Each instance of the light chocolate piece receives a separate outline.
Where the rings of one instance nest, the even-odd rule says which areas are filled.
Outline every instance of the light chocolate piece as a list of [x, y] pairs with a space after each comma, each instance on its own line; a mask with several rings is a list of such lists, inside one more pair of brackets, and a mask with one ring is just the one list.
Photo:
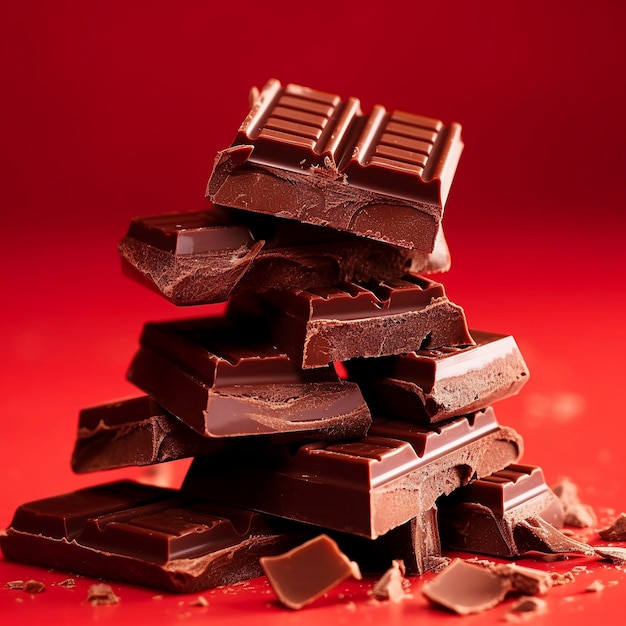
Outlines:
[[443, 210], [463, 147], [460, 124], [445, 126], [440, 120], [398, 111], [388, 112], [380, 105], [375, 106], [369, 115], [363, 115], [357, 98], [342, 100], [339, 96], [292, 84], [284, 86], [272, 78], [255, 99], [231, 146], [218, 153], [207, 188], [207, 197], [217, 204], [263, 213], [347, 231], [366, 238], [387, 242], [400, 247], [432, 251], [443, 215]]

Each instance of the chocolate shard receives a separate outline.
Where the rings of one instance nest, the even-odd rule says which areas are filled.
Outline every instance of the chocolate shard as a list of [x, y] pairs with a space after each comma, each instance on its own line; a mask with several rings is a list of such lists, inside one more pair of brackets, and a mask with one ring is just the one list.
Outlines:
[[443, 424], [432, 430], [409, 424], [375, 419], [367, 437], [341, 442], [316, 442], [293, 448], [276, 446], [245, 450], [245, 454], [217, 454], [195, 458], [183, 483], [183, 489], [199, 496], [253, 509], [298, 521], [374, 539], [432, 508], [438, 498], [469, 482], [475, 476], [482, 477], [515, 462], [522, 453], [522, 440], [514, 430], [499, 425], [492, 408]]
[[[401, 353], [422, 348], [435, 348], [447, 345], [465, 345], [473, 343], [463, 309], [447, 299], [443, 285], [430, 279], [416, 275], [407, 274], [401, 277], [376, 283], [340, 283], [332, 287], [314, 288], [306, 290], [274, 290], [264, 293], [261, 297], [266, 304], [264, 314], [268, 324], [273, 343], [286, 353], [290, 359], [304, 369], [323, 367], [333, 362], [362, 357], [375, 357]], [[229, 314], [239, 316], [249, 308], [249, 297], [243, 306], [235, 301], [230, 303]]]
[[519, 522], [514, 529], [514, 538], [517, 549], [520, 554], [528, 552], [538, 552], [558, 554], [563, 553], [580, 553], [591, 556], [595, 551], [588, 545], [568, 537], [549, 523], [539, 517], [531, 517]]
[[606, 541], [626, 541], [626, 513], [622, 512], [613, 523], [608, 527], [600, 530], [599, 533], [600, 538]]
[[360, 567], [344, 555], [334, 541], [324, 533], [281, 555], [262, 557], [259, 563], [282, 604], [291, 609], [299, 609], [309, 604], [340, 583], [350, 577], [361, 579]]
[[400, 419], [414, 420], [423, 423], [433, 423], [475, 411], [518, 393], [529, 378], [529, 371], [516, 343], [512, 336], [475, 330], [470, 330], [472, 341], [466, 341], [465, 345], [455, 345], [451, 342], [442, 347], [437, 347], [435, 341], [416, 351], [380, 359], [355, 359], [344, 364], [348, 371], [348, 379], [358, 383], [373, 414], [383, 414]]
[[598, 556], [603, 560], [607, 560], [616, 565], [626, 565], [626, 547], [610, 546], [595, 546], [593, 549]]
[[445, 125], [438, 120], [398, 111], [389, 112], [377, 104], [369, 115], [362, 114], [359, 101], [353, 97], [343, 101], [339, 96], [292, 84], [284, 86], [272, 78], [255, 100], [231, 147], [218, 153], [207, 188], [207, 197], [217, 204], [258, 212], [334, 228], [402, 247], [432, 251], [443, 214], [443, 210], [463, 147], [460, 124]]
[[199, 318], [189, 320], [146, 324], [140, 339], [141, 346], [129, 368], [128, 379], [153, 398], [163, 407], [201, 434], [208, 437], [227, 437], [331, 430], [335, 437], [358, 436], [366, 431], [372, 419], [357, 384], [341, 381], [333, 368], [329, 367], [304, 372], [294, 364], [263, 335], [262, 329], [233, 323], [226, 318]]
[[260, 514], [190, 498], [177, 491], [125, 481], [118, 481], [32, 502], [18, 507], [10, 527], [0, 536], [0, 546], [5, 557], [10, 560], [171, 591], [187, 593], [259, 576], [262, 572], [258, 562], [261, 556], [280, 553], [298, 544], [307, 536], [305, 531]]
[[225, 448], [225, 440], [204, 437], [164, 409], [151, 396], [138, 396], [80, 410], [77, 436], [71, 459], [73, 472], [83, 473], [130, 466], [150, 465], [209, 453]]
[[422, 585], [422, 593], [431, 602], [437, 606], [445, 608], [461, 615], [465, 615], [481, 612], [492, 608], [501, 602], [511, 589], [511, 582], [505, 577], [499, 576], [485, 568], [464, 561], [460, 559], [455, 559], [431, 581]]
[[475, 481], [439, 501], [439, 525], [443, 546], [448, 549], [467, 551], [503, 557], [517, 556], [529, 548], [528, 544], [518, 545], [516, 531], [518, 525], [529, 519], [541, 518], [554, 527], [563, 527], [563, 511], [559, 500], [546, 483], [541, 468], [525, 465], [513, 464], [505, 469]]
[[329, 229], [213, 205], [210, 210], [135, 217], [118, 248], [124, 274], [175, 304], [182, 306], [225, 302], [232, 294], [240, 292], [261, 292], [274, 288], [306, 288], [329, 286], [345, 281], [378, 281], [393, 278], [407, 271], [432, 273], [446, 271], [450, 266], [450, 255], [442, 228], [438, 234], [433, 251], [429, 253], [400, 248]]
[[381, 578], [376, 582], [372, 588], [372, 593], [373, 597], [379, 600], [388, 600], [392, 602], [399, 602], [412, 596], [408, 593], [405, 588], [406, 579], [404, 578], [406, 571], [402, 560], [393, 560], [391, 566], [386, 570]]

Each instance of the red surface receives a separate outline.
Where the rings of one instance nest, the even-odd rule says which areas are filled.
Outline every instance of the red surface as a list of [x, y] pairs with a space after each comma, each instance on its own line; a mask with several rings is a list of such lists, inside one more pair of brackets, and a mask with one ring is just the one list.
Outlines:
[[[197, 310], [179, 310], [121, 276], [115, 248], [133, 215], [204, 208], [204, 190], [215, 152], [228, 144], [247, 109], [247, 89], [273, 77], [360, 98], [368, 110], [374, 103], [463, 123], [465, 147], [443, 221], [453, 256], [453, 270], [442, 278], [452, 299], [465, 307], [471, 326], [514, 334], [531, 368], [531, 380], [519, 396], [496, 407], [500, 421], [517, 428], [526, 439], [525, 462], [541, 465], [551, 483], [566, 474], [579, 485], [583, 498], [598, 508], [626, 510], [623, 399], [626, 345], [624, 325], [624, 226], [626, 147], [623, 27], [626, 9], [620, 2], [431, 3], [385, 2], [375, 8], [354, 2], [317, 5], [292, 3], [122, 2], [5, 0], [0, 4], [2, 251], [2, 326], [4, 333], [1, 370], [0, 527], [8, 525], [17, 504], [125, 475], [178, 482], [186, 464], [77, 477], [68, 468], [79, 409], [136, 392], [123, 378], [145, 320], [199, 314]], [[335, 595], [297, 614], [277, 608], [263, 580], [205, 594], [209, 607], [188, 606], [193, 597], [153, 599], [153, 592], [115, 584], [123, 602], [113, 608], [84, 605], [88, 580], [72, 590], [49, 586], [67, 576], [0, 561], [0, 582], [33, 577], [49, 584], [41, 596], [0, 589], [0, 615], [13, 625], [43, 619], [51, 623], [82, 624], [90, 620], [165, 623], [254, 620], [254, 624], [316, 624], [320, 621], [439, 624], [456, 618], [427, 608], [414, 581], [415, 598], [398, 606], [374, 606], [367, 598], [368, 583], [347, 585], [345, 598]], [[549, 613], [533, 623], [582, 623], [610, 618], [621, 607], [624, 573], [602, 566], [549, 594]], [[595, 577], [619, 582], [600, 593], [579, 593]], [[507, 605], [465, 622], [499, 623]]]

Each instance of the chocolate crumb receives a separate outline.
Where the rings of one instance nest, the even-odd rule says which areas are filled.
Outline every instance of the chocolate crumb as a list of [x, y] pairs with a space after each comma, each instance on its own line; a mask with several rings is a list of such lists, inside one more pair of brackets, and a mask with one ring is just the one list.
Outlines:
[[392, 602], [399, 602], [411, 596], [405, 589], [406, 578], [404, 578], [405, 572], [404, 562], [401, 560], [393, 560], [392, 565], [374, 585], [372, 591], [373, 596], [379, 600], [389, 600]]
[[45, 584], [39, 581], [33, 580], [32, 579], [25, 582], [24, 585], [23, 590], [28, 593], [42, 593], [45, 589]]
[[71, 578], [67, 578], [57, 583], [53, 583], [53, 586], [56, 586], [66, 588], [75, 588], [76, 584], [75, 579]]
[[552, 580], [552, 586], [558, 586], [566, 584], [573, 582], [575, 578], [572, 572], [556, 573], [558, 572], [551, 572], [550, 576]]
[[206, 607], [210, 604], [204, 596], [198, 596], [197, 598], [189, 603], [190, 606]]
[[546, 601], [540, 598], [529, 596], [522, 596], [511, 608], [510, 615], [518, 619], [521, 617], [526, 619], [542, 613], [546, 612], [548, 606]]
[[102, 605], [110, 605], [120, 603], [121, 598], [115, 594], [112, 588], [107, 584], [101, 583], [90, 586], [88, 593], [87, 601], [93, 606]]
[[599, 531], [600, 538], [606, 541], [626, 541], [626, 514], [622, 512], [611, 526]]
[[600, 592], [605, 589], [605, 585], [599, 579], [595, 579], [586, 589], [587, 592]]
[[23, 590], [25, 585], [24, 581], [20, 580], [12, 580], [14, 581], [9, 581], [5, 584], [5, 588], [10, 589], [19, 590]]

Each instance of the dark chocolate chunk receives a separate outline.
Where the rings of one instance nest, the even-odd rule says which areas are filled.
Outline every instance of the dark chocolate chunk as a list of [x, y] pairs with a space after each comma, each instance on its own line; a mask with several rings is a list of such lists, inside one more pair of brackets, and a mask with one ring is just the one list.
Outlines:
[[369, 115], [362, 115], [358, 99], [343, 100], [338, 96], [291, 84], [284, 87], [276, 80], [270, 80], [255, 100], [231, 147], [218, 153], [207, 189], [207, 195], [214, 203], [335, 228], [402, 247], [429, 251], [433, 249], [448, 194], [463, 147], [460, 124], [445, 126], [438, 120], [398, 111], [388, 112], [380, 105], [375, 106]]
[[349, 379], [359, 384], [373, 414], [383, 414], [400, 419], [414, 420], [423, 423], [433, 423], [480, 409], [518, 393], [529, 377], [529, 371], [513, 337], [489, 332], [470, 330], [475, 345], [456, 346], [451, 342], [442, 347], [424, 345], [422, 350], [380, 359], [355, 359], [345, 364]]
[[374, 421], [366, 438], [341, 442], [317, 442], [294, 448], [276, 446], [246, 450], [245, 454], [217, 454], [194, 458], [182, 488], [195, 495], [246, 507], [298, 521], [374, 539], [432, 508], [438, 497], [466, 484], [475, 476], [485, 476], [516, 461], [522, 453], [522, 440], [513, 429], [499, 426], [492, 408], [443, 424], [432, 430], [401, 422]]
[[427, 273], [446, 271], [450, 265], [450, 254], [441, 228], [432, 253], [403, 249], [333, 230], [248, 212], [231, 210], [217, 206], [205, 211], [183, 212], [134, 218], [118, 247], [124, 273], [177, 305], [213, 304], [226, 301], [232, 294], [239, 292], [261, 292], [274, 288], [288, 289], [330, 286], [343, 281], [378, 281], [393, 278], [406, 272]]
[[515, 537], [517, 525], [528, 519], [541, 517], [555, 527], [563, 526], [563, 510], [558, 499], [545, 482], [542, 470], [537, 467], [514, 464], [501, 471], [477, 480], [439, 501], [439, 525], [443, 546], [448, 549], [460, 550], [505, 557], [516, 556], [527, 550], [527, 545], [518, 546]]
[[5, 557], [10, 560], [177, 592], [190, 592], [251, 578], [262, 574], [258, 561], [261, 556], [280, 553], [301, 542], [307, 533], [263, 515], [181, 495], [178, 491], [123, 481], [82, 489], [74, 492], [29, 503], [19, 507], [10, 526], [0, 537], [0, 546]]
[[332, 539], [323, 533], [281, 555], [261, 557], [260, 564], [279, 600], [288, 608], [299, 609], [313, 601], [344, 580], [351, 577], [361, 580], [361, 575], [358, 565], [347, 558]]
[[140, 396], [83, 409], [80, 413], [77, 436], [71, 460], [72, 468], [76, 473], [82, 473], [129, 466], [149, 465], [209, 453], [225, 447], [224, 440], [204, 437], [165, 410], [151, 396]]
[[606, 541], [626, 541], [626, 513], [622, 512], [610, 526], [599, 531], [600, 538]]
[[473, 340], [469, 333], [463, 309], [447, 299], [443, 285], [421, 276], [408, 274], [401, 277], [377, 283], [340, 283], [333, 287], [313, 288], [308, 290], [268, 291], [261, 297], [270, 304], [267, 314], [273, 342], [302, 368], [322, 367], [335, 361], [343, 361], [357, 357], [375, 357], [402, 353], [423, 348], [437, 348], [447, 345], [454, 346], [472, 344]]
[[294, 364], [264, 336], [261, 328], [234, 324], [223, 318], [200, 318], [189, 320], [146, 324], [140, 339], [141, 347], [129, 368], [128, 379], [158, 401], [160, 405], [204, 436], [222, 437], [335, 430], [335, 437], [357, 436], [366, 430], [371, 418], [357, 384], [341, 381], [332, 366], [304, 372]]

